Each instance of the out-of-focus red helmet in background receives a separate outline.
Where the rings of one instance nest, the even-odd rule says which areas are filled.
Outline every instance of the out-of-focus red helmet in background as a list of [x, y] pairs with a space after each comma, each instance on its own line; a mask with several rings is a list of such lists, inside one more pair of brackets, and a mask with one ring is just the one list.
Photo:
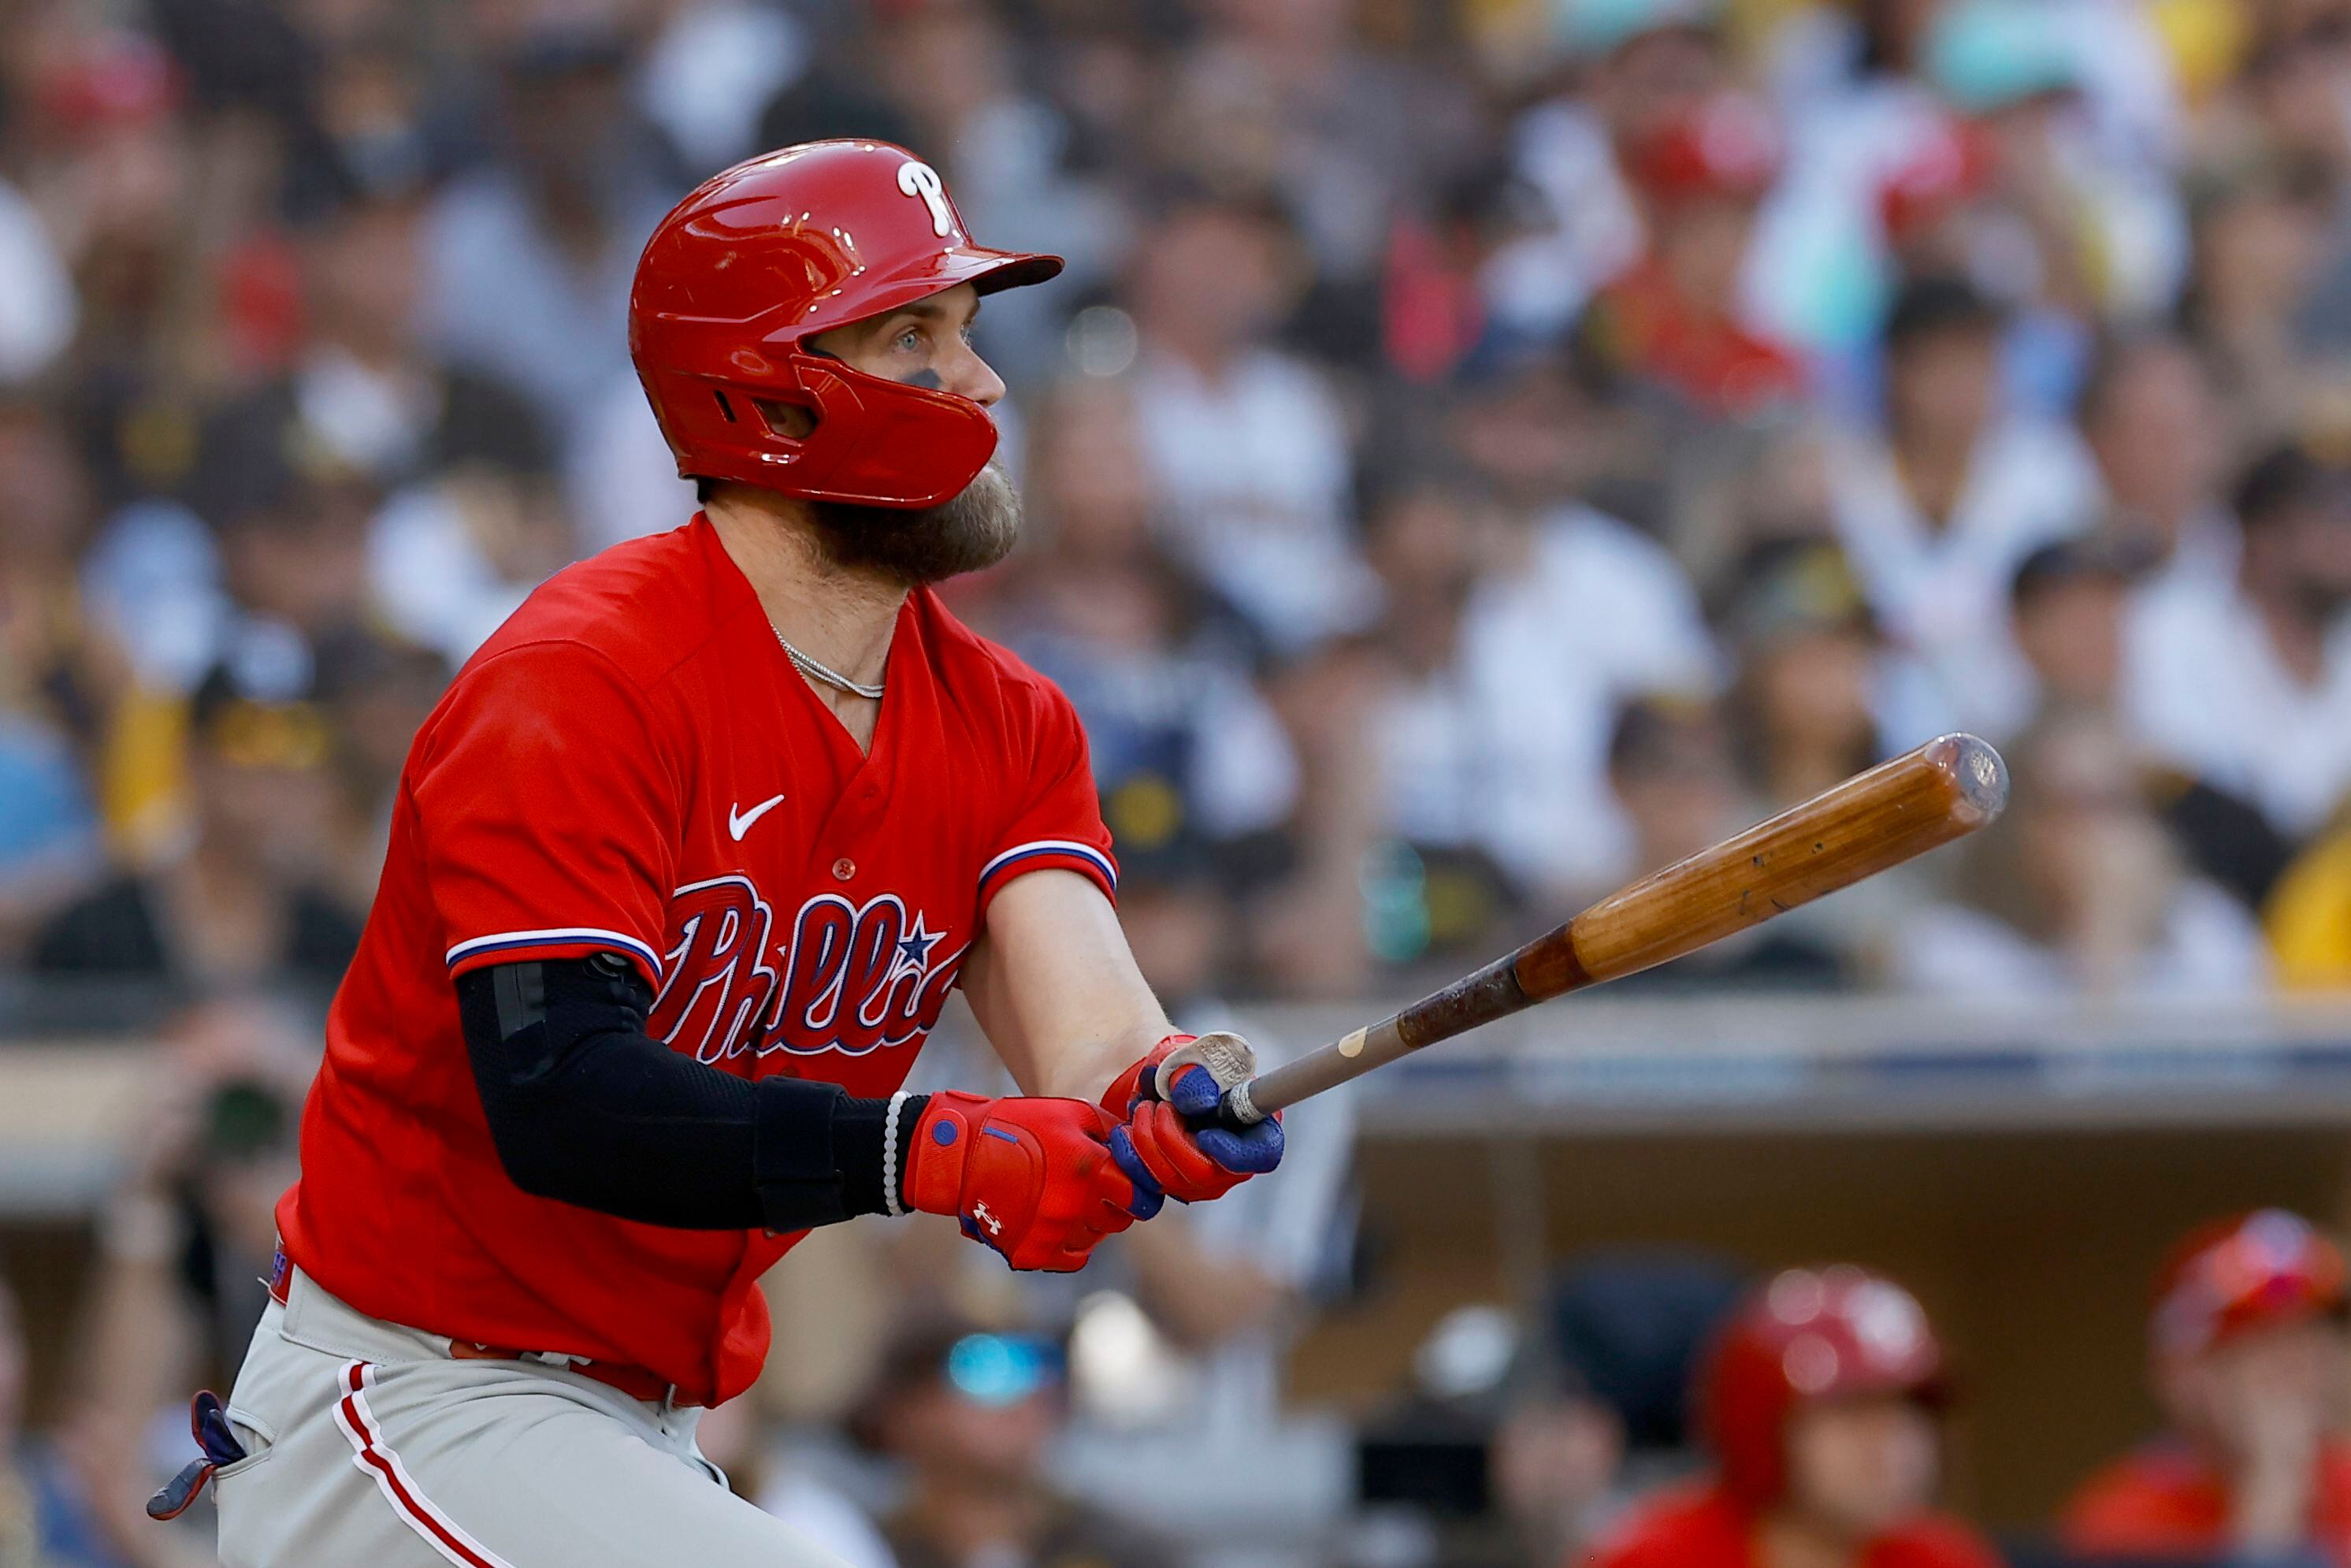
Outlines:
[[[969, 282], [983, 294], [1049, 279], [1061, 269], [1060, 257], [997, 250], [973, 244], [935, 169], [904, 149], [883, 141], [848, 140], [805, 143], [747, 161], [714, 176], [684, 199], [657, 226], [639, 261], [630, 300], [631, 358], [684, 476], [732, 480], [804, 497], [903, 507], [935, 506], [961, 492], [994, 453], [998, 432], [986, 409], [966, 397], [871, 376], [807, 347], [808, 338]], [[759, 412], [760, 402], [804, 408], [815, 423], [804, 438], [780, 434]]]
[[1946, 1395], [1943, 1353], [1917, 1301], [1899, 1284], [1857, 1267], [1838, 1266], [1782, 1271], [1750, 1298], [1719, 1336], [1704, 1366], [1699, 1391], [1701, 1426], [1717, 1454], [1725, 1488], [1750, 1507], [1763, 1508], [1779, 1500], [1786, 1485], [1785, 1429], [1790, 1414], [1808, 1400], [1892, 1393], [1938, 1406]]
[[2256, 1329], [2351, 1312], [2351, 1289], [2343, 1251], [2300, 1216], [2272, 1207], [2199, 1227], [2181, 1242], [2158, 1274], [2151, 1333], [2151, 1348], [2159, 1358], [2198, 1354], [2235, 1335]]
[[1718, 197], [1741, 201], [1760, 201], [1780, 177], [1784, 159], [1784, 142], [1767, 104], [1739, 93], [1723, 93], [1710, 99], [1625, 150], [1626, 168], [1635, 184], [1656, 204], [1668, 208], [1697, 200]]

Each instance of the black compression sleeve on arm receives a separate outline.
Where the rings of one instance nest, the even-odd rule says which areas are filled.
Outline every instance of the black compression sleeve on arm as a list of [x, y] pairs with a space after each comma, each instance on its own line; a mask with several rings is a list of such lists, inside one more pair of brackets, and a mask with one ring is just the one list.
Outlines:
[[[778, 1076], [752, 1082], [695, 1061], [644, 1035], [651, 994], [640, 976], [617, 955], [583, 959], [523, 962], [476, 969], [455, 981], [473, 1072], [501, 1166], [522, 1190], [629, 1219], [684, 1228], [793, 1230], [884, 1211], [882, 1163], [887, 1101], [853, 1099], [837, 1086]], [[901, 1111], [901, 1149], [921, 1113], [921, 1097], [910, 1097]]]

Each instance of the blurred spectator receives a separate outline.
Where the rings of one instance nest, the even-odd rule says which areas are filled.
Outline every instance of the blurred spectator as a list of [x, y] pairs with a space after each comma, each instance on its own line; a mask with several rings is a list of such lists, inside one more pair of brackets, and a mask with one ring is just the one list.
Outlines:
[[2162, 309], [2176, 297], [2186, 255], [2185, 230], [2177, 196], [2161, 166], [2170, 112], [2168, 74], [2146, 24], [2125, 5], [2098, 3], [2077, 8], [2053, 8], [2026, 0], [1956, 0], [1939, 7], [1924, 42], [1925, 74], [1946, 99], [1980, 125], [1991, 140], [1999, 202], [2013, 228], [2013, 237], [1979, 281], [2028, 312], [2090, 323], [2104, 318], [2128, 319]]
[[432, 336], [453, 359], [480, 365], [529, 393], [549, 426], [566, 434], [603, 387], [627, 374], [624, 303], [642, 240], [684, 187], [627, 98], [628, 43], [616, 22], [541, 6], [532, 23], [507, 40], [495, 59], [496, 161], [477, 168], [439, 194], [428, 225], [423, 309]]
[[1132, 393], [1152, 473], [1168, 505], [1167, 525], [1179, 557], [1247, 614], [1257, 634], [1278, 652], [1293, 653], [1364, 622], [1372, 585], [1348, 536], [1346, 513], [1353, 465], [1342, 412], [1322, 371], [1271, 346], [1271, 335], [1298, 297], [1305, 260], [1280, 211], [1268, 204], [1190, 197], [1177, 201], [1137, 243], [1130, 289], [1140, 345]]
[[1473, 124], [1458, 81], [1424, 70], [1415, 60], [1376, 55], [1360, 46], [1353, 26], [1358, 6], [1350, 0], [1217, 0], [1202, 7], [1210, 30], [1175, 67], [1161, 134], [1176, 164], [1217, 189], [1258, 189], [1278, 193], [1292, 214], [1326, 284], [1343, 288], [1368, 278], [1379, 258], [1395, 210], [1407, 195], [1426, 189], [1458, 155]]
[[100, 751], [114, 695], [127, 675], [120, 654], [84, 611], [77, 576], [88, 517], [88, 490], [61, 430], [44, 412], [28, 405], [0, 405], [0, 954], [12, 953], [27, 928], [95, 869], [99, 849], [96, 805], [87, 763]]
[[1745, 98], [1712, 99], [1625, 151], [1626, 162], [1646, 210], [1648, 242], [1645, 254], [1603, 290], [1590, 328], [1608, 353], [1635, 377], [1661, 387], [1697, 413], [1710, 418], [1745, 418], [1792, 401], [1804, 390], [1804, 370], [1789, 350], [1748, 329], [1741, 321], [1740, 284], [1759, 206], [1781, 171], [1780, 135], [1763, 105]]
[[2281, 872], [2263, 908], [2264, 925], [2277, 965], [2277, 977], [2282, 988], [2302, 990], [2351, 990], [2351, 837], [2339, 812], [2334, 824]]
[[41, 1568], [47, 1557], [49, 1524], [26, 1446], [22, 1425], [25, 1387], [29, 1361], [14, 1296], [0, 1279], [0, 1568]]
[[452, 672], [449, 665], [434, 653], [360, 632], [329, 639], [318, 651], [315, 665], [318, 700], [332, 731], [334, 752], [331, 767], [338, 785], [323, 877], [356, 910], [371, 902], [384, 859], [399, 777], [415, 736], [437, 703]]
[[1553, 21], [1556, 37], [1548, 43], [1581, 70], [1580, 90], [1549, 96], [1522, 115], [1512, 131], [1514, 168], [1541, 204], [1541, 231], [1502, 249], [1488, 270], [1488, 287], [1497, 317], [1512, 333], [1531, 339], [1551, 338], [1573, 323], [1594, 293], [1640, 256], [1645, 246], [1644, 225], [1619, 163], [1619, 149], [1644, 141], [1726, 85], [1728, 65], [1719, 31], [1720, 0], [1562, 0], [1562, 4], [1529, 9]]
[[299, 1015], [246, 998], [202, 1002], [167, 1023], [136, 1121], [141, 1136], [99, 1219], [98, 1253], [79, 1337], [70, 1420], [74, 1465], [93, 1527], [109, 1548], [96, 1562], [153, 1568], [193, 1568], [214, 1562], [209, 1521], [194, 1514], [165, 1531], [144, 1513], [144, 1500], [178, 1463], [153, 1451], [149, 1436], [162, 1421], [178, 1429], [187, 1388], [201, 1382], [231, 1382], [265, 1308], [276, 1240], [275, 1204], [294, 1177], [298, 1107], [318, 1058], [312, 1027]]
[[1525, 1561], [1543, 1565], [1577, 1562], [1646, 1493], [1684, 1479], [1701, 1463], [1688, 1423], [1688, 1390], [1698, 1354], [1740, 1292], [1738, 1272], [1712, 1256], [1664, 1253], [1604, 1254], [1564, 1269], [1546, 1295], [1540, 1334], [1524, 1366], [1513, 1375], [1505, 1410], [1492, 1438], [1490, 1470], [1495, 1502], [1520, 1536]]
[[77, 304], [70, 277], [40, 218], [15, 186], [0, 179], [0, 384], [16, 385], [30, 381], [65, 349], [75, 330]]
[[1384, 681], [1369, 728], [1379, 751], [1379, 827], [1408, 847], [1409, 865], [1425, 867], [1429, 859], [1451, 857], [1461, 883], [1448, 920], [1440, 921], [1422, 891], [1414, 900], [1413, 938], [1375, 931], [1375, 943], [1389, 959], [1478, 944], [1493, 933], [1498, 918], [1520, 901], [1524, 890], [1508, 882], [1490, 840], [1492, 793], [1501, 780], [1479, 766], [1497, 721], [1465, 691], [1461, 657], [1470, 629], [1469, 612], [1490, 535], [1502, 525], [1474, 485], [1433, 477], [1404, 485], [1374, 501], [1368, 520], [1370, 555], [1385, 590], [1385, 608], [1377, 644]]
[[333, 806], [330, 728], [308, 688], [307, 667], [267, 668], [256, 658], [249, 668], [218, 668], [200, 687], [191, 706], [188, 777], [192, 821], [183, 852], [151, 872], [121, 873], [57, 914], [34, 941], [30, 961], [44, 974], [147, 981], [205, 994], [281, 982], [313, 988], [320, 998], [339, 982], [357, 943], [360, 917], [320, 883], [327, 864], [327, 829]]
[[1739, 680], [1726, 703], [1738, 763], [1750, 789], [1771, 811], [1797, 803], [1876, 761], [1884, 752], [1878, 734], [1879, 643], [1875, 623], [1843, 554], [1834, 544], [1790, 541], [1762, 546], [1742, 563], [1725, 620], [1738, 649]]
[[759, 120], [770, 101], [809, 69], [815, 39], [806, 19], [790, 8], [757, 0], [678, 0], [657, 8], [655, 28], [647, 47], [636, 94], [642, 110], [696, 175], [715, 172], [769, 146], [804, 138], [784, 137], [759, 142]]
[[2340, 612], [2351, 598], [2351, 480], [2295, 446], [2275, 449], [2254, 464], [2237, 486], [2234, 507], [2242, 533], [2241, 562], [2233, 575], [2167, 580], [2136, 604], [2126, 630], [2125, 706], [2134, 726], [2160, 754], [2188, 773], [2257, 805], [2283, 835], [2300, 839], [2319, 826], [2351, 783], [2351, 646]]
[[[1634, 831], [1634, 865], [1641, 874], [1662, 869], [1718, 843], [1763, 814], [1750, 808], [1733, 758], [1728, 729], [1711, 706], [1695, 700], [1653, 697], [1627, 705], [1618, 717], [1608, 752], [1611, 785]], [[1636, 987], [1733, 988], [1824, 988], [1840, 979], [1840, 957], [1813, 933], [1774, 924], [1736, 935], [1632, 981]]]
[[[214, 411], [202, 426], [203, 458], [187, 483], [188, 505], [138, 503], [115, 514], [96, 542], [85, 578], [92, 598], [121, 641], [144, 689], [177, 699], [224, 661], [260, 659], [277, 664], [302, 663], [318, 642], [359, 626], [370, 614], [367, 556], [368, 520], [383, 495], [379, 477], [339, 450], [331, 435], [309, 421], [294, 382], [272, 382]], [[157, 788], [156, 780], [136, 779], [116, 785], [136, 797]], [[151, 755], [127, 766], [161, 766]]]
[[879, 1448], [905, 1466], [904, 1501], [882, 1524], [898, 1568], [976, 1568], [1002, 1562], [1068, 1566], [1096, 1561], [1148, 1568], [1175, 1562], [1163, 1547], [1130, 1529], [1056, 1495], [1046, 1477], [1046, 1458], [1066, 1414], [1061, 1354], [1058, 1345], [1030, 1336], [987, 1333], [969, 1322], [947, 1321], [905, 1328], [889, 1351], [861, 1421]]
[[88, 755], [100, 748], [111, 704], [130, 673], [111, 635], [86, 604], [80, 579], [80, 560], [90, 541], [94, 516], [89, 484], [66, 431], [47, 407], [30, 402], [0, 402], [0, 709], [47, 723]]
[[1671, 555], [1633, 528], [1574, 498], [1574, 470], [1585, 460], [1577, 392], [1560, 366], [1548, 361], [1526, 365], [1464, 398], [1450, 425], [1471, 471], [1457, 479], [1398, 484], [1376, 504], [1372, 547], [1392, 599], [1384, 640], [1403, 665], [1376, 725], [1390, 830], [1413, 844], [1472, 848], [1490, 857], [1528, 897], [1543, 906], [1570, 904], [1628, 869], [1629, 834], [1606, 781], [1606, 747], [1619, 703], [1651, 690], [1709, 691], [1718, 680], [1715, 652], [1687, 576]]
[[1913, 283], [1896, 301], [1886, 331], [1887, 378], [1885, 441], [1858, 443], [1842, 452], [1832, 468], [1835, 527], [1879, 626], [1891, 643], [1921, 664], [1929, 680], [1890, 720], [1896, 739], [1910, 740], [1952, 727], [2010, 729], [2024, 716], [2024, 673], [2008, 633], [2005, 600], [2015, 566], [2034, 546], [2086, 526], [2093, 519], [2095, 474], [2077, 440], [2065, 431], [2015, 413], [2004, 405], [1997, 363], [2001, 310], [1968, 284], [1949, 277]]
[[1076, 383], [1041, 407], [1029, 456], [1027, 487], [1037, 538], [1016, 564], [1002, 603], [984, 609], [1009, 645], [1064, 687], [1083, 719], [1108, 825], [1129, 855], [1202, 859], [1275, 832], [1291, 811], [1298, 785], [1290, 743], [1235, 651], [1232, 614], [1167, 555], [1157, 532], [1159, 497], [1147, 467], [1136, 407], [1121, 388]]
[[[501, 429], [484, 417], [467, 426], [472, 437], [434, 478], [393, 496], [373, 523], [368, 550], [371, 598], [393, 632], [438, 654], [453, 668], [464, 662], [539, 583], [580, 555], [550, 454], [522, 424]], [[653, 521], [678, 523], [684, 516]]]
[[[2036, 710], [2116, 717], [2121, 709], [2124, 638], [2136, 578], [2143, 570], [2143, 540], [2129, 533], [2061, 540], [2035, 550], [2018, 569], [2011, 591], [2011, 614], [2017, 643], [2035, 677]], [[2165, 768], [2149, 779], [2149, 798], [2193, 871], [2233, 894], [2248, 907], [2259, 908], [2292, 855], [2292, 846], [2254, 806], [2199, 778]], [[2194, 591], [2187, 584], [2208, 581], [2178, 555], [2160, 571], [2165, 591]]]
[[2013, 793], [2001, 831], [1970, 841], [1954, 857], [1954, 901], [1919, 908], [1896, 932], [1892, 960], [1896, 983], [1947, 997], [2053, 997], [2080, 993], [2216, 1000], [2256, 995], [2266, 983], [2266, 958], [2258, 930], [2243, 907], [2212, 884], [2185, 873], [2147, 799], [2131, 748], [2111, 721], [2094, 715], [2053, 711], [2009, 748]]
[[1835, 1563], [1862, 1568], [1990, 1568], [1998, 1561], [1989, 1547], [1956, 1520], [1930, 1511], [1939, 1479], [1939, 1415], [1947, 1396], [1943, 1353], [1917, 1301], [1898, 1285], [1855, 1267], [1782, 1272], [1753, 1295], [1716, 1340], [1695, 1395], [1719, 1470], [1712, 1484], [1669, 1492], [1634, 1512], [1588, 1560], [1603, 1568], [1802, 1568]]
[[2103, 538], [2062, 540], [2038, 548], [2018, 565], [2011, 587], [2011, 617], [2017, 647], [2032, 673], [2036, 695], [2035, 709], [2053, 707], [2112, 714], [2116, 709], [2121, 681], [2123, 625], [2137, 561], [2135, 549]]
[[2199, 189], [2192, 216], [2195, 264], [2181, 316], [2210, 368], [2220, 396], [2221, 426], [2230, 457], [2241, 462], [2292, 436], [2301, 426], [2313, 377], [2312, 349], [2328, 329], [2304, 316], [2304, 304], [2333, 213], [2332, 187], [2276, 163], [2229, 170]]
[[2130, 541], [2164, 577], [2193, 580], [2226, 577], [2237, 565], [2237, 537], [2223, 490], [2229, 458], [2223, 418], [2203, 362], [2183, 339], [2168, 332], [2149, 332], [2112, 339], [2093, 364], [2081, 398], [2079, 419], [2106, 494], [2105, 529]]
[[2340, 1249], [2295, 1214], [2270, 1208], [2204, 1228], [2184, 1240], [2158, 1281], [2149, 1339], [2151, 1377], [2169, 1428], [2162, 1437], [2105, 1469], [2085, 1484], [2065, 1510], [2062, 1533], [2078, 1552], [2277, 1568], [2338, 1568], [2351, 1561], [2351, 1450], [2340, 1430], [2346, 1366], [2344, 1322], [2351, 1306]]

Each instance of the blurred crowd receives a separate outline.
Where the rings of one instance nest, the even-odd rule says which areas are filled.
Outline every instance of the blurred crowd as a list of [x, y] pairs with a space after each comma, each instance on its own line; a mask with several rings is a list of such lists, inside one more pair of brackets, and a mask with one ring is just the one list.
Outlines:
[[[1061, 282], [991, 298], [977, 339], [1013, 389], [999, 415], [1029, 520], [1010, 562], [947, 589], [956, 611], [1062, 683], [1085, 719], [1136, 955], [1179, 1021], [1208, 1028], [1253, 998], [1396, 994], [1499, 951], [1614, 886], [1949, 728], [2001, 743], [2016, 789], [2001, 832], [1665, 970], [1643, 984], [2222, 1001], [2351, 979], [2351, 0], [20, 0], [0, 6], [0, 990], [73, 997], [72, 1018], [161, 1023], [171, 1057], [135, 1166], [101, 1227], [86, 1393], [64, 1439], [0, 1461], [0, 1567], [206, 1562], [200, 1542], [115, 1518], [154, 1469], [143, 1413], [244, 1343], [316, 1024], [365, 921], [404, 747], [453, 671], [533, 587], [573, 559], [692, 514], [627, 363], [623, 299], [643, 236], [696, 179], [757, 150], [830, 135], [900, 141], [942, 169], [977, 236], [1068, 256]], [[1138, 1499], [1117, 1468], [1176, 1458], [1223, 1518], [1327, 1524], [1379, 1473], [1424, 1515], [1486, 1521], [1480, 1544], [1359, 1541], [1362, 1562], [1564, 1562], [1605, 1537], [1612, 1565], [1690, 1562], [1718, 1495], [1672, 1494], [1665, 1547], [1629, 1544], [1624, 1504], [1690, 1464], [1682, 1390], [1736, 1285], [1698, 1265], [1566, 1280], [1545, 1323], [1689, 1322], [1678, 1344], [1540, 1333], [1498, 1358], [1493, 1322], [1432, 1340], [1417, 1418], [1392, 1448], [1279, 1412], [1280, 1346], [1350, 1265], [1343, 1103], [1265, 1196], [1134, 1232], [1085, 1300], [975, 1299], [911, 1228], [779, 1279], [811, 1335], [740, 1438], [736, 1478], [862, 1564], [1158, 1563], [1200, 1520], [1201, 1494]], [[2263, 1563], [2351, 1568], [2351, 1460], [2334, 1453], [2342, 1261], [2288, 1217], [2258, 1218], [2216, 1266], [2294, 1345], [2239, 1358], [2234, 1319], [2156, 1361], [2181, 1443], [2104, 1513]], [[1807, 1523], [1765, 1568], [1812, 1568], [1804, 1529], [1906, 1526], [1931, 1491], [1940, 1356], [1914, 1300], [1889, 1281], [1830, 1270], [1765, 1288], [1750, 1326], [1779, 1367], [1769, 1485], [1729, 1500]], [[1876, 1566], [1977, 1562], [1965, 1531], [1944, 1522]], [[0, 1457], [12, 1450], [20, 1356], [0, 1312]], [[1197, 1407], [1166, 1415], [1169, 1357], [1212, 1369]], [[956, 1312], [886, 1327], [876, 1302], [908, 1292]], [[1441, 1442], [1448, 1420], [1475, 1434], [1471, 1485]], [[1053, 1494], [1092, 1474], [1112, 1511]]]
[[534, 585], [574, 558], [691, 515], [626, 361], [622, 299], [643, 235], [695, 177], [759, 148], [831, 134], [899, 139], [944, 168], [977, 234], [1071, 258], [1056, 287], [990, 303], [980, 344], [1013, 386], [1003, 449], [1026, 486], [1029, 540], [1006, 568], [953, 587], [956, 609], [1065, 683], [1085, 717], [1138, 936], [1197, 993], [1332, 997], [1401, 988], [1553, 922], [1593, 894], [1949, 727], [2011, 747], [2014, 824], [1961, 855], [1675, 972], [1677, 983], [2223, 998], [2351, 980], [2351, 7], [2327, 0], [23, 0], [0, 31], [0, 963], [122, 996], [331, 986], [366, 907], [402, 746], [449, 674]]

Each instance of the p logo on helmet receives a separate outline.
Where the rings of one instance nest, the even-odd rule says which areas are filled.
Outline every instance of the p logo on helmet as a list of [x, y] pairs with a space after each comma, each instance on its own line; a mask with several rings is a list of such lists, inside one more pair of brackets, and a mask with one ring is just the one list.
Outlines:
[[929, 209], [935, 233], [942, 238], [949, 236], [956, 231], [955, 214], [948, 204], [941, 177], [934, 168], [925, 162], [910, 160], [899, 167], [896, 179], [898, 188], [908, 196], [919, 197]]

